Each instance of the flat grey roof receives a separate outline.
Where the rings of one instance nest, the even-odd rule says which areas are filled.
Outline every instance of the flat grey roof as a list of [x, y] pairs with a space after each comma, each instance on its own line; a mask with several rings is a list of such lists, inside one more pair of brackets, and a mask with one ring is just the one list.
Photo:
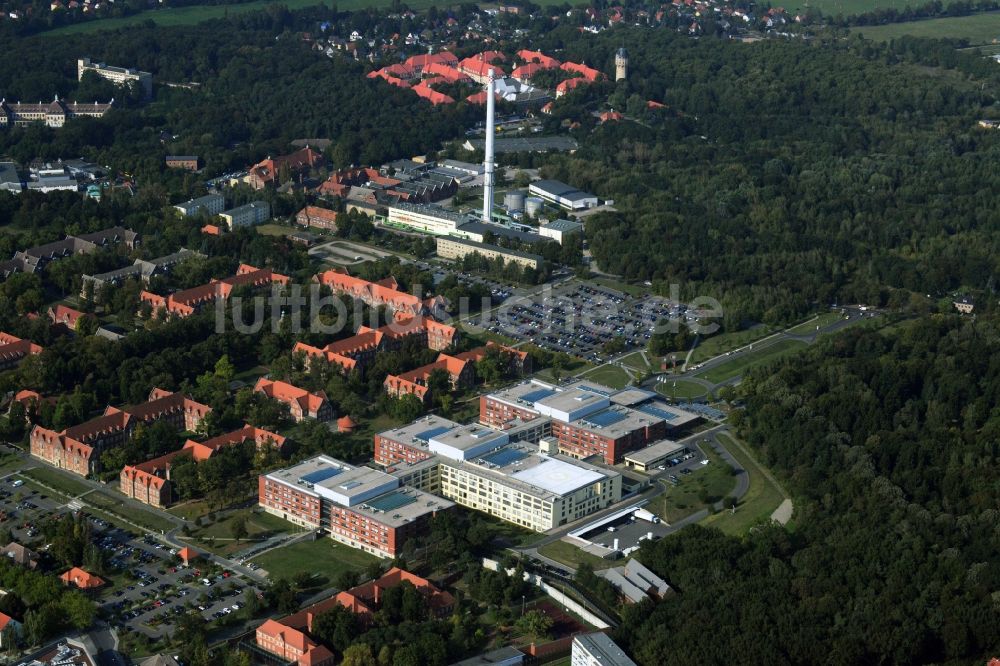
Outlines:
[[549, 229], [553, 229], [564, 232], [569, 232], [578, 231], [584, 227], [584, 224], [579, 222], [565, 219], [557, 219], [543, 226]]
[[455, 662], [450, 666], [490, 666], [496, 664], [519, 663], [523, 663], [524, 653], [511, 646], [507, 646], [457, 662]]
[[547, 242], [551, 241], [552, 239], [544, 237], [536, 233], [518, 231], [507, 227], [494, 224], [488, 224], [477, 221], [470, 221], [458, 227], [458, 231], [462, 231], [470, 233], [483, 234], [487, 232], [491, 232], [496, 235], [519, 240], [526, 243]]
[[672, 440], [661, 440], [642, 449], [628, 453], [623, 457], [627, 462], [631, 462], [645, 466], [649, 465], [664, 459], [689, 447]]
[[581, 634], [574, 637], [574, 643], [579, 643], [580, 646], [603, 666], [636, 666], [635, 662], [608, 636], [600, 631], [590, 634]]
[[255, 209], [264, 206], [268, 206], [267, 201], [255, 201], [224, 211], [221, 215], [232, 215]]
[[435, 205], [425, 204], [413, 204], [405, 202], [401, 202], [387, 206], [390, 211], [395, 209], [432, 216], [457, 222], [466, 222], [471, 219], [469, 215]]
[[617, 438], [640, 428], [648, 427], [665, 419], [636, 410], [618, 406], [612, 406], [611, 408], [597, 412], [571, 422], [572, 426], [607, 437]]
[[402, 427], [378, 433], [380, 437], [416, 448], [427, 450], [429, 439], [438, 434], [460, 427], [461, 424], [436, 415], [428, 415]]
[[439, 242], [443, 240], [457, 243], [473, 249], [477, 249], [490, 251], [535, 261], [539, 263], [543, 262], [544, 258], [539, 255], [509, 249], [499, 246], [451, 236], [442, 236], [437, 239]]
[[[565, 136], [553, 136], [539, 137], [503, 137], [494, 139], [494, 150], [496, 154], [512, 152], [544, 152], [552, 150], [559, 151], [572, 151], [577, 149], [578, 144], [575, 139]], [[476, 148], [483, 148], [485, 144], [485, 139], [471, 139], [466, 142]]]

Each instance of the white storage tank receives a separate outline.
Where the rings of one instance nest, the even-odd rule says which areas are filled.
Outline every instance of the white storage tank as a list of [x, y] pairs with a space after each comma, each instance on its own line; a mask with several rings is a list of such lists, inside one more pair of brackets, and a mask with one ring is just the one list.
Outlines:
[[543, 211], [544, 201], [539, 197], [527, 197], [525, 200], [524, 209], [526, 214], [532, 217], [536, 217]]
[[525, 192], [521, 190], [507, 192], [504, 197], [504, 206], [509, 211], [523, 212], [525, 207]]

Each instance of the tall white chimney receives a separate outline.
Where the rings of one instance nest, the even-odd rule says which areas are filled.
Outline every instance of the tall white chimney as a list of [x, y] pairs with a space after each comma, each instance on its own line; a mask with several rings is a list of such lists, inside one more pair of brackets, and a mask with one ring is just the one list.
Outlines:
[[484, 193], [482, 221], [486, 223], [491, 223], [491, 214], [493, 206], [495, 178], [494, 173], [494, 144], [495, 122], [495, 103], [494, 84], [495, 70], [491, 68], [488, 73], [488, 78], [486, 83], [487, 107], [484, 169]]

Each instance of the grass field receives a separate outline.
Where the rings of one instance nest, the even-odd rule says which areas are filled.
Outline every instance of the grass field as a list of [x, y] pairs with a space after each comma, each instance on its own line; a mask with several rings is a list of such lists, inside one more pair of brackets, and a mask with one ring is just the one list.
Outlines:
[[707, 392], [703, 386], [691, 381], [681, 379], [675, 380], [669, 379], [665, 382], [656, 384], [655, 390], [662, 395], [670, 398], [687, 399], [697, 399], [705, 396]]
[[759, 326], [751, 329], [719, 334], [700, 341], [698, 347], [696, 347], [691, 357], [690, 364], [696, 364], [724, 353], [744, 346], [767, 336], [772, 333], [772, 329], [765, 326]]
[[783, 492], [765, 476], [760, 465], [754, 460], [727, 435], [719, 434], [719, 438], [728, 450], [739, 462], [749, 474], [749, 487], [746, 494], [739, 503], [734, 514], [726, 510], [710, 516], [702, 523], [707, 526], [713, 526], [727, 533], [736, 535], [745, 533], [753, 526], [769, 519], [774, 511], [785, 498]]
[[585, 563], [591, 564], [595, 570], [606, 569], [612, 566], [613, 562], [585, 552], [574, 545], [563, 541], [556, 541], [540, 548], [538, 552], [544, 556], [573, 568]]
[[269, 223], [265, 224], [262, 224], [255, 227], [257, 233], [267, 236], [280, 236], [282, 237], [295, 230], [290, 227], [273, 223]]
[[660, 358], [647, 353], [647, 357], [653, 362], [652, 364], [643, 357], [642, 352], [636, 351], [621, 358], [620, 361], [623, 365], [638, 372], [643, 373], [660, 370]]
[[[279, 518], [263, 512], [240, 511], [232, 513], [221, 519], [202, 528], [196, 528], [191, 531], [192, 537], [199, 539], [199, 545], [220, 555], [229, 556], [248, 547], [248, 542], [261, 541], [279, 533], [287, 533], [302, 532], [301, 528]], [[238, 542], [232, 536], [232, 526], [237, 514], [245, 514], [247, 519], [246, 523], [247, 535]], [[215, 540], [210, 547], [204, 540], [210, 538]]]
[[605, 365], [597, 368], [585, 374], [580, 378], [585, 379], [618, 389], [624, 388], [628, 383], [630, 378], [624, 370], [618, 367], [610, 365]]
[[715, 383], [719, 383], [741, 375], [750, 367], [773, 361], [781, 357], [807, 347], [806, 343], [795, 340], [781, 340], [775, 343], [753, 351], [744, 353], [711, 369], [697, 374], [696, 376]]
[[787, 332], [794, 335], [808, 335], [816, 332], [818, 326], [821, 328], [828, 326], [839, 320], [844, 315], [833, 312], [826, 312], [818, 315], [805, 322], [788, 329]]
[[[337, 0], [333, 2], [325, 2], [321, 0], [259, 0], [242, 4], [203, 6], [194, 6], [147, 11], [129, 17], [97, 20], [63, 27], [42, 33], [46, 35], [57, 36], [95, 32], [101, 30], [109, 30], [132, 26], [150, 20], [161, 26], [175, 26], [190, 25], [213, 19], [223, 18], [228, 15], [263, 10], [269, 5], [285, 5], [290, 11], [323, 4], [336, 6], [339, 11], [357, 10], [369, 7], [386, 7], [391, 5], [391, 0]], [[411, 10], [425, 9], [433, 5], [446, 7], [450, 3], [440, 3], [433, 0], [409, 0], [405, 3]], [[553, 0], [537, 0], [536, 4], [544, 5], [561, 4]]]
[[361, 551], [335, 542], [328, 538], [320, 538], [314, 541], [304, 541], [270, 551], [253, 560], [273, 577], [285, 577], [289, 578], [302, 571], [318, 574], [325, 579], [328, 584], [333, 582], [340, 572], [347, 570], [361, 571], [369, 564], [378, 559]]
[[[902, 9], [908, 6], [918, 6], [924, 4], [923, 0], [814, 0], [810, 1], [798, 0], [793, 5], [784, 5], [787, 11], [795, 13], [812, 9], [819, 9], [824, 15], [831, 16], [842, 15], [847, 16], [860, 14], [889, 8]], [[942, 0], [943, 5], [949, 5], [952, 0]]]
[[887, 41], [907, 35], [918, 37], [967, 39], [970, 44], [977, 45], [991, 44], [995, 40], [1000, 39], [1000, 12], [989, 12], [967, 16], [916, 21], [875, 26], [858, 27], [852, 30], [871, 40], [878, 41]]
[[609, 278], [599, 276], [595, 276], [587, 280], [587, 281], [634, 296], [641, 296], [650, 293], [650, 288], [640, 285], [634, 285], [622, 282]]
[[37, 467], [20, 472], [22, 476], [36, 480], [68, 496], [73, 497], [90, 490], [89, 486], [82, 482], [71, 478], [66, 475], [55, 470], [43, 467]]
[[695, 512], [708, 507], [724, 498], [735, 488], [736, 480], [732, 473], [732, 468], [727, 464], [712, 450], [707, 451], [710, 464], [696, 469], [689, 475], [678, 475], [681, 481], [676, 487], [668, 485], [665, 493], [651, 502], [648, 508], [669, 523], [675, 522]]

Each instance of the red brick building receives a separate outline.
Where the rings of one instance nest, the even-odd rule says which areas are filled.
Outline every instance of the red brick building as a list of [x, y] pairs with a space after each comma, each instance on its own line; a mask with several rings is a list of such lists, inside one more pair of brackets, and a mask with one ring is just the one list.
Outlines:
[[262, 377], [258, 380], [254, 390], [289, 406], [291, 416], [297, 423], [309, 417], [321, 421], [328, 421], [334, 418], [334, 411], [324, 392], [311, 393], [305, 390], [282, 381], [273, 381]]
[[362, 370], [373, 361], [377, 353], [400, 350], [407, 339], [416, 338], [418, 343], [436, 351], [447, 349], [456, 341], [457, 329], [425, 317], [415, 317], [397, 316], [396, 321], [376, 329], [361, 326], [354, 336], [328, 344], [325, 348], [317, 348], [300, 342], [294, 346], [293, 353], [302, 351], [307, 357], [307, 364], [310, 358], [323, 358], [330, 363], [339, 366], [345, 373], [357, 369]]
[[409, 538], [426, 532], [428, 520], [438, 511], [451, 508], [454, 503], [402, 485], [396, 477], [368, 467], [355, 467], [326, 456], [318, 456], [291, 467], [259, 477], [259, 504], [265, 511], [308, 528], [321, 530], [337, 541], [380, 557], [396, 557]]
[[192, 171], [197, 171], [199, 167], [199, 159], [197, 156], [185, 155], [168, 155], [165, 159], [165, 163], [168, 168], [177, 168]]
[[316, 618], [338, 606], [342, 606], [360, 616], [363, 623], [368, 624], [381, 604], [385, 591], [406, 583], [412, 585], [422, 597], [428, 609], [428, 614], [434, 617], [444, 617], [453, 609], [455, 601], [451, 594], [438, 588], [429, 581], [407, 571], [394, 567], [379, 578], [342, 592], [279, 620], [269, 619], [256, 630], [256, 642], [257, 646], [288, 661], [294, 661], [301, 666], [312, 665], [324, 666], [335, 662], [329, 649], [310, 638]]
[[15, 336], [4, 332], [0, 332], [0, 371], [15, 367], [28, 355], [35, 355], [39, 354], [43, 351], [42, 347], [33, 343], [28, 340], [23, 340]]
[[315, 206], [305, 206], [296, 216], [296, 223], [304, 227], [308, 227], [324, 229], [331, 231], [337, 231], [337, 212]]
[[181, 456], [188, 456], [199, 462], [210, 458], [223, 448], [240, 444], [250, 440], [254, 441], [258, 449], [268, 446], [282, 450], [285, 444], [286, 437], [246, 424], [243, 428], [200, 442], [188, 439], [182, 448], [164, 455], [136, 465], [125, 466], [121, 471], [119, 479], [119, 489], [127, 496], [153, 506], [165, 507], [174, 501], [170, 476], [170, 468], [175, 459]]
[[164, 297], [145, 290], [140, 293], [140, 302], [149, 305], [153, 313], [161, 312], [180, 317], [190, 316], [207, 304], [214, 304], [217, 299], [228, 299], [234, 288], [244, 286], [258, 287], [274, 284], [286, 285], [291, 280], [286, 276], [276, 273], [269, 269], [260, 269], [243, 263], [238, 269], [236, 275], [219, 280], [213, 280], [207, 284], [174, 293]]
[[181, 430], [195, 431], [212, 408], [178, 394], [155, 388], [151, 391], [148, 402], [121, 410], [109, 405], [102, 416], [58, 432], [35, 425], [29, 437], [31, 454], [53, 465], [84, 476], [100, 471], [100, 454], [105, 450], [122, 445], [130, 438], [137, 423], [150, 423], [165, 420]]

